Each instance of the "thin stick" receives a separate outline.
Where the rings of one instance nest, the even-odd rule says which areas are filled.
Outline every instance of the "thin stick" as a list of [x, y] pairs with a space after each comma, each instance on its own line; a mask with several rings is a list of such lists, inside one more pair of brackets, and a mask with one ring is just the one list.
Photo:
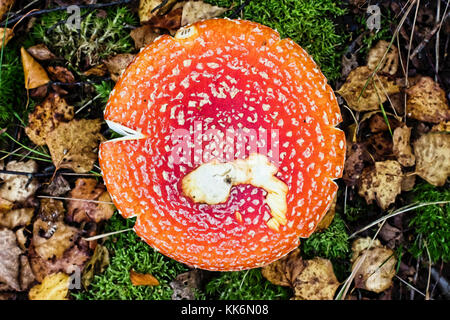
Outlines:
[[431, 279], [431, 267], [432, 263], [431, 262], [431, 258], [429, 250], [426, 242], [425, 239], [423, 241], [425, 246], [428, 257], [428, 274], [426, 290], [425, 300], [430, 300], [429, 287]]
[[41, 196], [37, 196], [37, 198], [46, 198], [51, 199], [66, 200], [77, 201], [88, 202], [106, 204], [114, 204], [113, 202], [94, 200], [85, 199], [75, 198], [57, 197], [55, 196], [45, 196], [39, 195]]
[[92, 241], [103, 238], [107, 237], [111, 235], [122, 233], [130, 231], [134, 230], [132, 229], [134, 228], [130, 228], [122, 230], [107, 233], [99, 235], [93, 236], [94, 237], [82, 238], [87, 241]]
[[376, 220], [365, 227], [356, 232], [349, 236], [349, 238], [352, 238], [358, 234], [368, 229], [377, 224], [397, 215], [429, 205], [446, 204], [450, 203], [450, 201], [435, 201], [437, 202], [432, 202], [417, 204], [417, 205], [414, 203], [398, 209], [390, 213], [383, 217]]
[[395, 277], [401, 281], [403, 283], [416, 292], [420, 294], [425, 297], [425, 294], [420, 291], [412, 285], [398, 276], [399, 275], [395, 275]]

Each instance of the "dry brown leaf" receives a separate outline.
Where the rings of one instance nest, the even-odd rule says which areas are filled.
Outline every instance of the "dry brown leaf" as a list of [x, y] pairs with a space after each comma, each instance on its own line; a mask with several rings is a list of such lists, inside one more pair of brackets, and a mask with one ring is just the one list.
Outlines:
[[[39, 186], [38, 181], [34, 178], [30, 179], [24, 175], [18, 175], [0, 173], [0, 180], [4, 181], [0, 188], [0, 198], [2, 198], [12, 202], [22, 202], [26, 200], [29, 196], [33, 195]], [[33, 173], [37, 172], [38, 167], [36, 162], [33, 160], [29, 160], [26, 162], [19, 162], [14, 160], [9, 162], [6, 166], [5, 170], [16, 171]]]
[[158, 286], [159, 282], [153, 275], [149, 274], [144, 274], [138, 273], [133, 270], [130, 270], [130, 279], [134, 287], [135, 286]]
[[95, 249], [94, 253], [90, 260], [86, 264], [82, 273], [81, 282], [84, 288], [87, 289], [95, 275], [103, 272], [109, 264], [109, 252], [106, 247], [101, 245], [97, 245]]
[[355, 287], [379, 293], [389, 288], [392, 284], [392, 279], [395, 275], [396, 258], [392, 250], [381, 245], [380, 241], [374, 241], [372, 247], [368, 248], [371, 240], [370, 238], [359, 238], [353, 243], [352, 248], [357, 248], [357, 250], [353, 252], [353, 263], [352, 270], [354, 270], [364, 255], [365, 258], [355, 275]]
[[168, 14], [164, 15], [157, 15], [152, 18], [149, 22], [150, 25], [155, 28], [159, 28], [163, 29], [174, 30], [179, 29], [181, 26], [181, 21], [183, 9], [181, 8], [173, 8]]
[[401, 193], [401, 185], [403, 176], [401, 167], [398, 161], [388, 160], [381, 162], [376, 162], [374, 168], [366, 168], [364, 169], [359, 182], [359, 195], [365, 198], [367, 203], [370, 204], [375, 199], [377, 203], [383, 210], [387, 209], [390, 204], [395, 202], [396, 196]]
[[[70, 200], [69, 199], [67, 207], [68, 208], [67, 217], [68, 221], [72, 221], [80, 223], [84, 221], [97, 223], [101, 221], [108, 220], [114, 214], [114, 207], [112, 204], [104, 203], [97, 203], [88, 201]], [[91, 200], [105, 202], [110, 202], [112, 201], [104, 185], [98, 182], [94, 179], [82, 178], [76, 179], [75, 187], [69, 194], [69, 198]]]
[[22, 63], [24, 72], [25, 82], [25, 89], [33, 89], [41, 86], [46, 84], [50, 82], [50, 79], [47, 74], [44, 68], [22, 47], [21, 52]]
[[45, 44], [37, 44], [27, 49], [28, 53], [29, 53], [36, 59], [42, 61], [53, 60], [57, 58], [48, 48]]
[[332, 222], [334, 218], [335, 214], [336, 205], [337, 201], [337, 195], [336, 195], [333, 200], [329, 209], [325, 215], [319, 223], [316, 228], [316, 231], [314, 232], [320, 232], [328, 228]]
[[384, 223], [384, 224], [379, 233], [380, 238], [386, 243], [387, 247], [393, 249], [402, 242], [403, 242], [403, 234], [401, 230], [396, 227], [392, 226], [388, 223]]
[[30, 289], [29, 294], [29, 300], [68, 300], [67, 297], [69, 289], [69, 283], [70, 277], [64, 273], [60, 272], [58, 273], [52, 274], [44, 278], [41, 284], [36, 285]]
[[152, 43], [156, 38], [160, 36], [160, 34], [154, 31], [154, 29], [149, 25], [146, 25], [133, 29], [130, 33], [131, 38], [133, 39], [135, 44], [135, 48], [138, 49], [142, 48]]
[[443, 186], [450, 174], [450, 135], [444, 132], [431, 132], [421, 136], [421, 137], [413, 143], [416, 160], [416, 173], [428, 182], [436, 186]]
[[12, 29], [8, 28], [0, 28], [0, 50], [4, 44], [5, 46], [11, 40], [14, 35], [14, 33]]
[[361, 143], [351, 143], [353, 144], [347, 143], [347, 151], [346, 160], [344, 164], [344, 170], [343, 179], [347, 186], [352, 186], [356, 185], [361, 175], [364, 168], [364, 162], [367, 156], [366, 154], [367, 152], [365, 144]]
[[408, 95], [407, 102], [407, 117], [426, 122], [437, 123], [450, 120], [450, 109], [448, 105], [445, 93], [433, 79], [429, 77], [420, 77], [419, 81], [414, 85], [405, 91]]
[[202, 1], [187, 1], [184, 5], [182, 9], [181, 26], [185, 26], [201, 20], [204, 20], [220, 16], [228, 10], [227, 8], [220, 7], [209, 4]]
[[293, 286], [294, 282], [297, 277], [302, 271], [304, 267], [300, 254], [300, 250], [297, 248], [284, 257], [262, 268], [261, 271], [262, 275], [273, 284], [281, 286]]
[[10, 10], [13, 5], [15, 1], [16, 0], [0, 0], [0, 21], [2, 20], [2, 16]]
[[37, 254], [32, 246], [30, 247], [29, 252], [30, 261], [33, 272], [36, 277], [37, 281], [41, 281], [48, 275], [57, 272], [64, 272], [68, 274], [72, 274], [77, 269], [82, 270], [85, 264], [89, 259], [91, 254], [90, 253], [88, 245], [84, 244], [80, 244], [81, 240], [80, 242], [73, 246], [69, 249], [65, 251], [63, 255], [60, 259], [56, 259], [46, 260], [42, 258]]
[[357, 111], [368, 111], [377, 110], [380, 108], [380, 104], [384, 103], [389, 95], [394, 94], [399, 92], [399, 87], [394, 82], [389, 80], [387, 77], [380, 75], [375, 75], [369, 81], [367, 86], [364, 90], [367, 81], [372, 74], [372, 71], [366, 66], [361, 66], [351, 71], [344, 85], [336, 92], [344, 98], [351, 109]]
[[74, 116], [74, 108], [66, 103], [65, 99], [60, 97], [57, 93], [50, 93], [42, 103], [36, 106], [34, 111], [29, 114], [28, 126], [24, 129], [29, 138], [37, 145], [44, 145], [46, 144], [45, 140], [48, 133], [56, 128], [60, 122], [66, 122], [72, 120]]
[[35, 280], [35, 277], [32, 271], [29, 261], [28, 257], [24, 255], [20, 256], [20, 265], [21, 265], [19, 277], [20, 286], [22, 291], [26, 291]]
[[11, 289], [16, 291], [20, 291], [19, 274], [20, 264], [19, 257], [22, 252], [18, 245], [17, 246], [16, 236], [14, 232], [8, 229], [0, 229], [0, 287], [7, 289]]
[[135, 56], [136, 55], [126, 53], [124, 54], [119, 54], [115, 56], [109, 58], [103, 61], [111, 75], [111, 79], [116, 82], [117, 82], [123, 72], [127, 67], [133, 60]]
[[[58, 259], [62, 257], [65, 251], [74, 245], [78, 231], [76, 228], [67, 225], [60, 221], [55, 222], [45, 221], [39, 218], [34, 222], [32, 244], [37, 254], [44, 259], [50, 259], [54, 257]], [[48, 236], [46, 238], [42, 235]]]
[[416, 177], [414, 174], [408, 175], [407, 174], [403, 176], [401, 188], [402, 192], [405, 191], [410, 191], [414, 188]]
[[[6, 200], [7, 199], [0, 198], [0, 214], [3, 213], [5, 213], [11, 210], [14, 204], [13, 202]], [[3, 165], [1, 164], [0, 163], [0, 167], [3, 168]]]
[[92, 169], [98, 155], [98, 147], [100, 142], [104, 141], [104, 137], [99, 133], [101, 126], [101, 119], [92, 120], [84, 119], [75, 119], [66, 123], [60, 123], [58, 127], [47, 134], [46, 143], [50, 151], [54, 165], [58, 168], [66, 168], [71, 169], [77, 173], [86, 173]]
[[412, 152], [412, 149], [410, 144], [411, 128], [404, 125], [396, 128], [393, 133], [393, 152], [398, 161], [402, 166], [407, 167], [413, 166], [415, 163], [415, 157]]
[[140, 2], [138, 12], [141, 24], [147, 23], [149, 20], [157, 14], [158, 10], [153, 10], [157, 7], [164, 1], [160, 0], [140, 0]]
[[49, 66], [47, 69], [50, 75], [53, 80], [58, 81], [65, 83], [71, 83], [75, 82], [75, 78], [72, 72], [67, 69], [67, 68], [60, 66]]
[[50, 183], [45, 186], [43, 190], [43, 192], [52, 196], [59, 196], [63, 195], [68, 192], [71, 188], [69, 183], [61, 174], [57, 174], [50, 182]]
[[435, 125], [432, 127], [431, 132], [444, 132], [449, 133], [450, 131], [450, 121], [446, 121]]
[[294, 283], [294, 291], [297, 298], [304, 300], [329, 300], [333, 299], [336, 291], [340, 284], [339, 283], [334, 273], [332, 265], [330, 261], [322, 258], [317, 257], [313, 259], [304, 261], [305, 266], [301, 273], [297, 277]]
[[372, 133], [376, 133], [388, 131], [390, 126], [391, 130], [393, 130], [400, 125], [399, 121], [397, 119], [390, 117], [388, 119], [389, 127], [386, 121], [386, 120], [381, 113], [382, 112], [376, 111], [375, 111], [364, 114], [360, 122], [360, 123], [364, 121], [366, 119], [366, 115], [371, 114], [372, 114], [369, 119], [369, 126], [370, 130]]
[[380, 132], [375, 134], [374, 134], [367, 138], [366, 142], [367, 150], [373, 160], [377, 161], [381, 161], [393, 158], [393, 142], [390, 133], [386, 132]]
[[13, 229], [19, 226], [24, 226], [28, 225], [31, 221], [34, 214], [34, 208], [20, 208], [22, 209], [17, 209], [4, 213], [0, 213], [0, 226], [7, 227], [5, 228]]
[[107, 66], [106, 68], [105, 64], [101, 63], [89, 69], [83, 73], [86, 76], [91, 76], [103, 77], [108, 71]]
[[398, 67], [398, 49], [393, 44], [389, 49], [389, 42], [384, 40], [380, 40], [373, 48], [371, 48], [368, 54], [367, 65], [370, 70], [374, 71], [384, 56], [386, 51], [388, 51], [381, 65], [379, 66], [378, 71], [383, 73], [387, 73], [391, 75], [396, 74]]

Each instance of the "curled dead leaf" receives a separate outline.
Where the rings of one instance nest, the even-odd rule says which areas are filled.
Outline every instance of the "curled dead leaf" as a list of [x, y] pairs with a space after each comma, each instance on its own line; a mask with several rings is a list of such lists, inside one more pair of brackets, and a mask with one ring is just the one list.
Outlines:
[[153, 16], [149, 22], [149, 23], [152, 27], [157, 28], [172, 30], [175, 30], [180, 28], [181, 26], [181, 22], [183, 9], [180, 7], [176, 8], [173, 8], [170, 12], [165, 15], [157, 15]]
[[[368, 54], [367, 65], [370, 70], [374, 71], [379, 64], [378, 70], [382, 73], [386, 73], [392, 75], [396, 74], [398, 67], [398, 49], [393, 45], [389, 46], [389, 42], [384, 40], [380, 40], [375, 46], [371, 48]], [[383, 58], [386, 52], [386, 55], [384, 59]]]
[[50, 93], [42, 103], [36, 106], [34, 111], [29, 114], [28, 126], [24, 129], [31, 141], [37, 145], [44, 145], [46, 144], [45, 140], [48, 133], [53, 130], [62, 122], [67, 122], [73, 119], [74, 115], [74, 108], [66, 103], [66, 100], [55, 93]]
[[33, 89], [41, 86], [46, 84], [50, 82], [50, 79], [47, 74], [44, 68], [22, 47], [21, 50], [21, 56], [24, 73], [25, 83], [25, 89]]
[[103, 272], [109, 264], [109, 253], [108, 249], [104, 246], [98, 244], [96, 247], [94, 252], [90, 260], [86, 264], [84, 268], [82, 273], [81, 282], [84, 288], [87, 289], [95, 275]]
[[78, 231], [76, 228], [67, 225], [60, 221], [55, 222], [45, 221], [38, 219], [34, 222], [33, 229], [33, 233], [32, 244], [37, 254], [44, 259], [50, 259], [54, 257], [58, 259], [62, 257], [65, 251], [74, 245]]
[[[24, 175], [7, 174], [1, 173], [0, 178], [4, 183], [0, 186], [0, 198], [2, 198], [12, 202], [22, 202], [35, 193], [39, 186], [38, 181], [34, 178], [30, 178]], [[5, 170], [16, 171], [33, 173], [37, 172], [38, 167], [36, 162], [33, 160], [29, 160], [25, 162], [19, 162], [14, 160], [7, 163]]]
[[45, 44], [37, 44], [27, 49], [28, 53], [29, 53], [36, 59], [42, 61], [53, 60], [57, 58], [48, 48]]
[[443, 186], [450, 174], [450, 135], [444, 132], [430, 132], [423, 135], [413, 143], [416, 160], [416, 173], [428, 182], [436, 186]]
[[366, 145], [363, 143], [348, 143], [347, 146], [347, 151], [346, 160], [344, 164], [344, 170], [343, 179], [347, 186], [352, 186], [356, 185], [361, 175], [364, 168], [364, 162], [367, 157], [366, 152], [367, 154]]
[[58, 81], [65, 83], [71, 83], [75, 82], [75, 78], [72, 72], [67, 69], [67, 68], [60, 66], [49, 66], [47, 69], [50, 75], [53, 80]]
[[13, 5], [15, 1], [16, 0], [0, 0], [0, 21], [2, 20], [2, 16], [10, 10]]
[[160, 36], [160, 34], [154, 31], [154, 29], [149, 25], [145, 25], [134, 29], [130, 32], [130, 35], [133, 40], [135, 44], [135, 48], [138, 49], [142, 48], [152, 43], [156, 38]]
[[4, 44], [5, 46], [11, 40], [14, 35], [14, 33], [12, 29], [8, 28], [0, 28], [0, 50]]
[[92, 169], [98, 155], [98, 147], [100, 142], [104, 141], [104, 137], [99, 133], [101, 126], [101, 119], [90, 120], [86, 119], [75, 119], [69, 122], [60, 123], [58, 127], [48, 133], [46, 139], [46, 143], [50, 151], [54, 165], [58, 168], [66, 168], [71, 169], [77, 173], [86, 173]]
[[360, 264], [360, 260], [364, 258], [355, 275], [355, 287], [378, 293], [385, 291], [392, 285], [392, 279], [395, 275], [396, 258], [392, 250], [381, 245], [380, 241], [374, 241], [371, 247], [369, 249], [370, 238], [356, 239], [351, 248], [358, 248], [353, 253], [353, 262], [352, 271]]
[[158, 286], [159, 282], [153, 275], [149, 274], [144, 274], [138, 273], [133, 270], [130, 270], [130, 279], [134, 287], [135, 286]]
[[393, 152], [398, 161], [402, 166], [407, 167], [413, 166], [415, 163], [415, 157], [413, 153], [412, 154], [412, 149], [410, 143], [411, 128], [404, 125], [396, 128], [393, 133]]
[[351, 109], [357, 111], [367, 111], [378, 110], [381, 104], [387, 101], [387, 96], [394, 94], [399, 92], [399, 87], [394, 82], [389, 80], [387, 77], [380, 75], [372, 75], [372, 71], [366, 66], [361, 66], [351, 71], [344, 85], [336, 92], [343, 97]]
[[318, 257], [313, 259], [304, 261], [304, 268], [300, 274], [297, 277], [294, 283], [295, 296], [300, 299], [307, 300], [333, 300], [336, 291], [340, 284], [335, 276], [331, 262], [329, 260]]
[[[94, 179], [86, 179], [80, 178], [76, 180], [75, 187], [69, 194], [70, 198], [87, 200], [88, 201], [73, 200], [69, 200], [67, 207], [68, 208], [67, 217], [68, 221], [78, 222], [79, 223], [85, 221], [98, 223], [98, 222], [110, 219], [114, 212], [114, 206], [110, 202], [112, 201], [104, 185], [98, 182]], [[99, 201], [99, 203], [91, 202], [89, 200]]]
[[261, 271], [262, 275], [273, 284], [281, 286], [293, 286], [296, 278], [304, 268], [300, 254], [300, 250], [297, 248], [284, 257], [262, 268]]
[[166, 1], [160, 0], [140, 0], [138, 11], [139, 16], [141, 24], [148, 23], [151, 19], [157, 15], [163, 15], [172, 9], [173, 5], [178, 1], [176, 0], [170, 0]]
[[68, 300], [67, 297], [69, 289], [69, 282], [70, 278], [66, 273], [58, 272], [60, 273], [51, 274], [44, 278], [41, 284], [36, 285], [30, 289], [29, 294], [29, 300]]
[[209, 19], [220, 16], [228, 10], [227, 8], [220, 7], [209, 4], [202, 1], [187, 1], [184, 5], [182, 9], [181, 26], [185, 26], [201, 20]]
[[53, 179], [51, 179], [50, 183], [46, 185], [43, 189], [43, 192], [52, 196], [59, 196], [63, 195], [72, 189], [71, 188], [69, 184], [69, 183], [61, 174], [57, 174]]
[[22, 208], [20, 209], [15, 209], [5, 213], [0, 213], [0, 226], [7, 227], [5, 228], [13, 229], [20, 226], [26, 226], [31, 223], [34, 213], [34, 208]]
[[403, 176], [401, 166], [397, 161], [387, 160], [388, 161], [376, 162], [374, 167], [364, 169], [359, 182], [359, 195], [365, 198], [367, 203], [370, 204], [375, 199], [377, 203], [383, 210], [387, 209], [390, 204], [395, 202], [396, 196], [401, 193], [401, 185]]
[[103, 61], [111, 75], [111, 79], [116, 82], [117, 82], [122, 73], [133, 60], [135, 55], [126, 53], [127, 54], [119, 54], [109, 58]]
[[103, 77], [108, 71], [107, 67], [102, 63], [91, 68], [84, 72], [82, 73], [86, 76], [92, 76]]
[[0, 290], [2, 289], [20, 291], [19, 274], [20, 264], [19, 257], [22, 252], [18, 245], [17, 246], [16, 236], [14, 232], [8, 229], [0, 229]]
[[440, 88], [439, 84], [429, 77], [420, 77], [417, 83], [405, 91], [407, 94], [407, 117], [426, 122], [437, 123], [450, 120], [450, 109], [448, 105], [444, 90]]

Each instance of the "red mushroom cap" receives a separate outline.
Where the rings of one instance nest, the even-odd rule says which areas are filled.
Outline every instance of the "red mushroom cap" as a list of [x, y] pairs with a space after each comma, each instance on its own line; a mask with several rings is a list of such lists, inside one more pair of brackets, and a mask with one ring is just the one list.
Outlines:
[[[117, 208], [124, 217], [138, 216], [134, 231], [158, 251], [178, 261], [203, 269], [227, 271], [260, 267], [281, 258], [299, 245], [299, 237], [309, 237], [328, 209], [337, 191], [337, 186], [332, 180], [342, 176], [345, 150], [345, 137], [343, 132], [334, 127], [342, 120], [334, 93], [312, 58], [299, 46], [289, 39], [281, 40], [277, 32], [265, 26], [248, 21], [221, 19], [214, 19], [196, 23], [180, 30], [174, 38], [166, 35], [159, 38], [139, 53], [120, 78], [110, 96], [105, 112], [105, 119], [116, 127], [118, 123], [129, 137], [103, 142], [100, 148], [100, 164], [106, 185]], [[192, 132], [199, 123], [203, 133], [210, 129], [216, 129], [224, 133], [231, 127], [279, 132], [279, 159], [276, 177], [288, 186], [286, 198], [287, 205], [286, 220], [276, 231], [267, 224], [271, 211], [265, 200], [267, 191], [249, 184], [234, 185], [226, 202], [212, 205], [194, 202], [182, 192], [181, 179], [200, 165], [193, 157], [184, 163], [174, 163], [172, 139], [175, 131], [181, 128]], [[250, 155], [236, 152], [233, 159], [245, 159]], [[267, 157], [272, 163], [276, 163], [275, 155], [268, 152]], [[203, 163], [215, 158], [201, 159]]]

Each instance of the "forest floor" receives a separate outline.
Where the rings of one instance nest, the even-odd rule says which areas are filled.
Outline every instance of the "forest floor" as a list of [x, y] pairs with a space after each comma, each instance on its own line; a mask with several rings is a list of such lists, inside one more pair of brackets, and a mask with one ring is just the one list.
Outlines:
[[[113, 0], [48, 0], [44, 1], [0, 0], [0, 299], [293, 299], [414, 300], [450, 298], [450, 192], [448, 178], [450, 171], [450, 67], [448, 51], [450, 40], [449, 1], [386, 0], [372, 1], [302, 0], [207, 0], [203, 1]], [[347, 149], [343, 178], [337, 180], [339, 188], [334, 204], [311, 237], [301, 240], [300, 248], [267, 267], [235, 272], [212, 272], [190, 268], [153, 250], [131, 230], [90, 241], [85, 238], [131, 228], [136, 221], [122, 218], [114, 207], [104, 185], [97, 157], [99, 142], [119, 136], [108, 128], [103, 119], [103, 110], [118, 77], [139, 50], [163, 34], [173, 34], [185, 24], [212, 17], [240, 18], [264, 24], [278, 31], [282, 38], [291, 38], [306, 50], [318, 64], [338, 97], [343, 121], [339, 126], [346, 133]], [[153, 11], [142, 12], [138, 2], [161, 5]], [[79, 26], [72, 17], [80, 10]], [[318, 281], [307, 274], [319, 273]]]

